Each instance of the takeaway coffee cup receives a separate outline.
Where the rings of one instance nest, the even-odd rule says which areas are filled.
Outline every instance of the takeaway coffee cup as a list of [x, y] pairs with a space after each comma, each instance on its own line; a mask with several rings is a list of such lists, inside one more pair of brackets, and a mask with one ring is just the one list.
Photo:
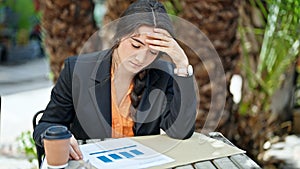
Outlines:
[[45, 132], [43, 138], [44, 142], [45, 154], [48, 166], [48, 168], [64, 168], [68, 165], [69, 155], [70, 137], [72, 136], [69, 130], [64, 126], [50, 126]]

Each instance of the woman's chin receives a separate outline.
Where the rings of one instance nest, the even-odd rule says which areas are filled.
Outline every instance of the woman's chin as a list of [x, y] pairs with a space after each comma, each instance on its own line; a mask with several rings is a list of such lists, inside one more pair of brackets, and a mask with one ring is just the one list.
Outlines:
[[133, 74], [136, 74], [142, 70], [142, 68], [138, 68], [130, 66], [126, 66], [128, 67], [125, 67], [125, 70]]

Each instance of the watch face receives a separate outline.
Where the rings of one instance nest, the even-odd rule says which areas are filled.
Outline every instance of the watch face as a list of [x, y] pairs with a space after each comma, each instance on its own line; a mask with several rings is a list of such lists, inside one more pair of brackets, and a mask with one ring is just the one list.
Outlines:
[[187, 69], [188, 75], [191, 76], [193, 75], [193, 68], [190, 64]]
[[178, 74], [177, 75], [179, 74], [187, 76], [192, 76], [193, 74], [193, 67], [191, 65], [187, 65], [189, 66], [185, 68], [175, 68], [174, 70], [174, 74]]

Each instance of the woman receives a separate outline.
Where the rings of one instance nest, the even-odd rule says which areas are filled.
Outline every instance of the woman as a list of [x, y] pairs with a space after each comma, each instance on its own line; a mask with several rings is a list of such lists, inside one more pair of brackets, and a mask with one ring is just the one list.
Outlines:
[[[82, 158], [76, 139], [84, 140], [94, 138], [99, 139], [158, 134], [162, 128], [171, 138], [184, 139], [188, 138], [193, 134], [196, 111], [196, 98], [193, 83], [192, 71], [187, 56], [174, 38], [171, 22], [162, 4], [152, 0], [141, 0], [130, 5], [119, 21], [114, 38], [115, 42], [112, 48], [102, 51], [83, 55], [79, 57], [71, 57], [66, 59], [64, 68], [51, 94], [51, 99], [33, 134], [36, 144], [42, 147], [42, 141], [41, 136], [48, 127], [55, 125], [63, 125], [68, 127], [72, 133], [70, 152], [70, 157], [77, 160]], [[168, 55], [173, 63], [159, 59], [162, 54]]]

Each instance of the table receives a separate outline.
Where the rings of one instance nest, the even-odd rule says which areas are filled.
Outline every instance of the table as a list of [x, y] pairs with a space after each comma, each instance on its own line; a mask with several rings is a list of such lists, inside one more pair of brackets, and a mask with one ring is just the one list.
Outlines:
[[[221, 158], [205, 161], [195, 163], [183, 166], [176, 167], [175, 169], [223, 169], [229, 169], [227, 168], [234, 169], [257, 169], [262, 168], [257, 164], [250, 158], [247, 155], [243, 154], [238, 154], [232, 156]], [[227, 144], [234, 146], [231, 142], [220, 133], [218, 132], [210, 132], [208, 136], [215, 139], [222, 141]]]
[[[179, 166], [173, 167], [173, 169], [203, 169], [201, 168], [208, 169], [229, 169], [227, 168], [234, 169], [247, 169], [260, 168], [255, 162], [246, 155], [242, 153], [241, 154], [237, 154], [226, 157], [218, 158], [214, 158], [210, 160], [202, 161], [198, 162], [194, 162], [190, 164]], [[217, 132], [212, 132], [207, 135], [211, 138], [222, 141], [227, 144], [235, 147], [229, 140], [224, 137], [221, 133]], [[88, 166], [88, 168], [90, 168], [95, 169], [89, 164], [87, 164], [82, 161], [71, 161], [70, 160], [69, 165], [66, 169], [74, 169], [79, 168], [83, 166]]]

